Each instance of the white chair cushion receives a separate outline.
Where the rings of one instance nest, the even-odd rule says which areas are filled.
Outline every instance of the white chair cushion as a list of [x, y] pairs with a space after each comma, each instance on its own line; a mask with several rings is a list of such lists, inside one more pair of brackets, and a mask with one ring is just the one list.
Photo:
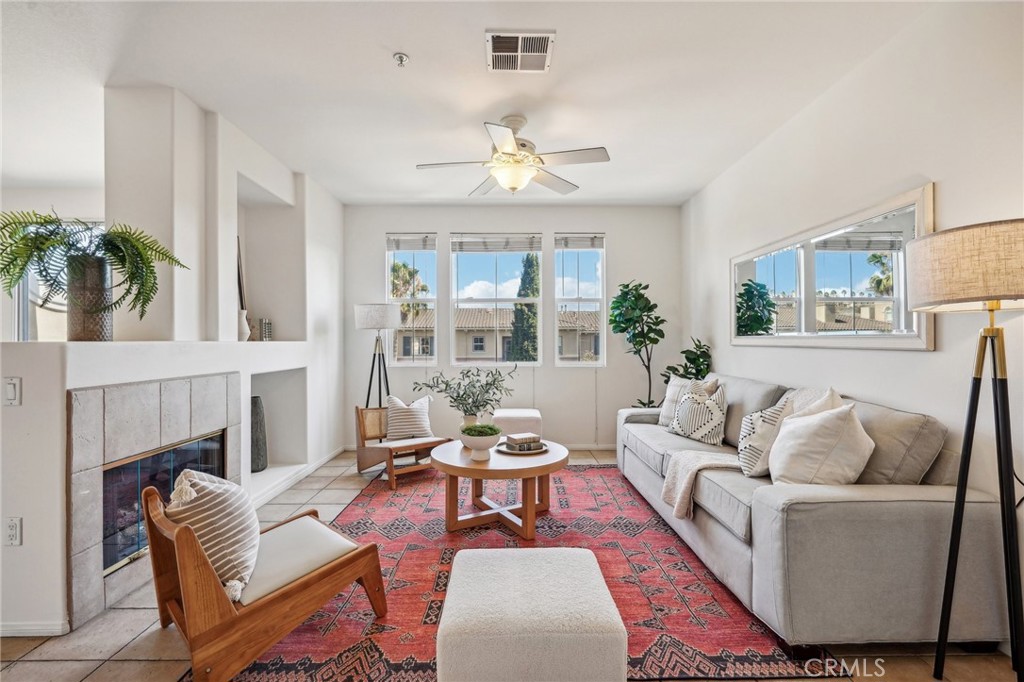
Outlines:
[[313, 517], [305, 516], [267, 531], [260, 536], [259, 548], [255, 567], [247, 585], [243, 590], [240, 601], [245, 606], [257, 600], [327, 564], [355, 550], [358, 546]]

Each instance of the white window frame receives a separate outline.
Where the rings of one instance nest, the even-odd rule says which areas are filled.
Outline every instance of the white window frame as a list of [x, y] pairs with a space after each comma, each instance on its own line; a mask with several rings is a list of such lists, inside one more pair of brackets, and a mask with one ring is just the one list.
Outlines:
[[[542, 235], [538, 233], [451, 233], [450, 238], [450, 271], [451, 289], [449, 327], [451, 366], [524, 367], [538, 367], [543, 365], [543, 349], [544, 319], [542, 303], [544, 290]], [[508, 361], [501, 359], [504, 354], [502, 336], [498, 329], [489, 330], [495, 340], [494, 355], [497, 359], [479, 359], [461, 360], [457, 359], [457, 312], [460, 304], [480, 304], [484, 307], [491, 306], [496, 309], [498, 305], [533, 304], [537, 311], [537, 361]], [[459, 298], [458, 293], [459, 280], [457, 259], [460, 252], [505, 253], [534, 253], [538, 261], [538, 275], [540, 279], [540, 291], [537, 297], [515, 298]], [[497, 245], [495, 249], [456, 248], [457, 244], [474, 241]], [[494, 285], [498, 286], [497, 258], [495, 258]]]
[[411, 342], [412, 355], [405, 357], [392, 338], [399, 330], [390, 331], [387, 343], [389, 348], [389, 363], [393, 366], [437, 367], [437, 303], [436, 290], [432, 296], [392, 297], [391, 269], [393, 261], [392, 253], [408, 251], [433, 252], [435, 260], [435, 290], [439, 279], [438, 264], [437, 233], [387, 233], [385, 253], [385, 286], [388, 303], [411, 304], [422, 303], [432, 306], [434, 321], [432, 336], [433, 340], [432, 344], [433, 356], [420, 354], [420, 335], [414, 333]]
[[[606, 306], [607, 252], [606, 235], [602, 233], [574, 233], [563, 232], [555, 234], [555, 247], [554, 256], [557, 262], [560, 252], [567, 251], [599, 250], [601, 271], [600, 298], [579, 297], [555, 297], [555, 320], [553, 324], [556, 344], [555, 363], [556, 367], [578, 367], [591, 368], [607, 366], [607, 311]], [[599, 357], [597, 361], [571, 360], [563, 360], [558, 347], [561, 340], [558, 317], [563, 305], [573, 305], [577, 311], [579, 304], [598, 304], [597, 314], [599, 322], [597, 334]], [[582, 346], [577, 342], [577, 354], [582, 356]], [[554, 289], [557, 295], [558, 290], [556, 281]], [[579, 293], [579, 284], [577, 280], [577, 294]], [[577, 279], [580, 273], [577, 266]], [[590, 246], [584, 246], [589, 240]]]

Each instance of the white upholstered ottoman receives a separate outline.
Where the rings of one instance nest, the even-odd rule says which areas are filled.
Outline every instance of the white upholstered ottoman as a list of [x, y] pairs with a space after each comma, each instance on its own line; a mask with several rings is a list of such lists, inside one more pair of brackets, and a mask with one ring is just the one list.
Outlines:
[[493, 412], [492, 422], [503, 430], [504, 434], [533, 433], [543, 437], [541, 411], [533, 408], [499, 408]]
[[526, 549], [466, 549], [455, 555], [437, 636], [437, 682], [579, 682], [624, 681], [626, 677], [627, 633], [592, 551], [579, 548], [534, 548]]

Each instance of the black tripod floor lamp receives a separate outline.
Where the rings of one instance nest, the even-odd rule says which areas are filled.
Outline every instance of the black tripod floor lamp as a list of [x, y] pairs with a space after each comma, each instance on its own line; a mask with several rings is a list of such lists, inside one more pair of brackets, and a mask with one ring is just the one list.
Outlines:
[[383, 407], [383, 395], [390, 395], [390, 390], [386, 363], [385, 346], [382, 336], [383, 330], [398, 329], [401, 324], [401, 306], [397, 304], [355, 304], [355, 325], [357, 329], [368, 329], [376, 331], [376, 335], [366, 396], [365, 407], [369, 408], [375, 375], [377, 380], [377, 407]]
[[[955, 501], [933, 676], [941, 680], [943, 676], [969, 472], [982, 380], [987, 353], [991, 350], [996, 450], [1011, 653], [1011, 660], [1018, 682], [1024, 682], [1024, 613], [1022, 609], [1021, 570], [1016, 511], [1015, 471], [1011, 441], [1011, 412], [1009, 404], [1007, 359], [1004, 329], [995, 323], [996, 311], [1024, 308], [1024, 218], [979, 224], [939, 231], [909, 242], [907, 246], [908, 299], [911, 309], [928, 312], [987, 311], [990, 323], [980, 331], [970, 389]], [[1019, 350], [1013, 357], [1020, 361]]]

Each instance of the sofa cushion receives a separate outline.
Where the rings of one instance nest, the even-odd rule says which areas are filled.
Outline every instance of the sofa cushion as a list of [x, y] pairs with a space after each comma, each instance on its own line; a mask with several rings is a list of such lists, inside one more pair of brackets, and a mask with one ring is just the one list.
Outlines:
[[667, 469], [668, 457], [671, 453], [686, 450], [732, 454], [736, 454], [736, 449], [729, 446], [708, 444], [679, 436], [656, 424], [644, 423], [627, 423], [622, 426], [621, 438], [624, 446], [630, 450], [643, 462], [660, 476], [664, 476]]
[[729, 470], [705, 470], [698, 475], [694, 487], [694, 502], [706, 511], [746, 544], [751, 543], [751, 507], [754, 491], [763, 486], [772, 484], [768, 477], [747, 477], [740, 472]]
[[704, 380], [717, 379], [720, 385], [724, 386], [727, 403], [724, 444], [738, 446], [742, 420], [745, 415], [774, 406], [786, 392], [786, 387], [745, 378], [710, 373]]
[[864, 470], [856, 482], [860, 484], [919, 484], [937, 458], [945, 440], [947, 428], [929, 415], [906, 412], [867, 402], [855, 401], [856, 411], [864, 429], [875, 443], [875, 447]]

